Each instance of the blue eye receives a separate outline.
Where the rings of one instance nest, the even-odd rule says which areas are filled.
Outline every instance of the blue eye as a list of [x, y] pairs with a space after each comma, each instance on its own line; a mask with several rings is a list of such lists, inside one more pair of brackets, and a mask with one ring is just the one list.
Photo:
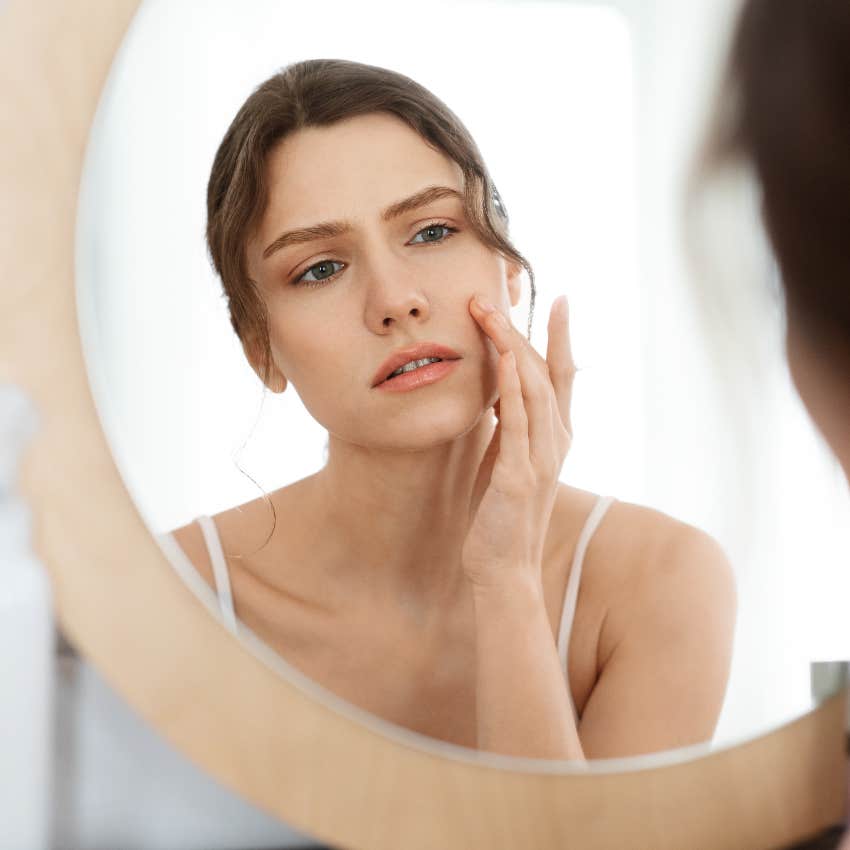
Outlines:
[[[332, 280], [345, 268], [345, 264], [335, 260], [325, 259], [311, 266], [299, 277], [292, 281], [292, 285], [298, 286], [303, 285], [310, 287], [318, 287]], [[414, 238], [409, 244], [429, 245], [434, 244], [442, 244], [454, 235], [458, 230], [444, 223], [437, 222], [428, 225], [416, 233]], [[421, 235], [428, 237], [421, 240], [415, 239]], [[337, 266], [340, 268], [335, 270], [333, 266]], [[307, 276], [312, 274], [312, 278]]]
[[[421, 230], [415, 235], [425, 234], [429, 234], [429, 238], [421, 240], [418, 244], [437, 243], [444, 242], [457, 232], [457, 229], [449, 226], [443, 223], [432, 223]], [[441, 231], [445, 232], [442, 238], [438, 237], [433, 237], [434, 232], [438, 233]], [[417, 244], [414, 237], [410, 244]]]
[[[344, 264], [337, 261], [329, 260], [323, 260], [307, 269], [307, 271], [294, 282], [296, 285], [302, 283], [314, 286], [324, 283], [339, 273]], [[331, 268], [335, 265], [340, 266], [339, 270], [335, 271]], [[306, 276], [310, 274], [314, 274], [312, 280]]]

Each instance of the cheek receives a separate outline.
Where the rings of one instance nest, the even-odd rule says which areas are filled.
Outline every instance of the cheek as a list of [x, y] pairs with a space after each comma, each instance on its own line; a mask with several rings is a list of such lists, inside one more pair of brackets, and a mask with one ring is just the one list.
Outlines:
[[467, 245], [457, 258], [457, 266], [461, 271], [461, 275], [466, 283], [466, 288], [470, 295], [474, 292], [478, 291], [497, 298], [500, 292], [505, 288], [506, 280], [504, 262], [501, 257], [475, 240]]
[[482, 350], [494, 348], [488, 337], [470, 311], [470, 302], [476, 293], [481, 294], [508, 314], [511, 306], [504, 269], [497, 258], [479, 247], [458, 253], [450, 268], [446, 268], [444, 276], [431, 286], [432, 310], [439, 310], [440, 302], [453, 315], [461, 320], [466, 335], [468, 326], [473, 328]]
[[338, 334], [328, 333], [328, 327], [312, 318], [305, 317], [303, 321], [278, 322], [270, 325], [270, 339], [276, 364], [292, 384], [301, 392], [312, 393], [314, 384], [321, 389], [341, 366], [346, 366], [345, 344]]

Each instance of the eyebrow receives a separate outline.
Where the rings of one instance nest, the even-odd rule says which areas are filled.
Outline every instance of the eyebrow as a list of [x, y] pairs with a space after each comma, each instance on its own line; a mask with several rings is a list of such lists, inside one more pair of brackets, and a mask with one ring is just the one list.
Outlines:
[[[347, 221], [329, 221], [283, 233], [264, 249], [262, 256], [263, 261], [276, 252], [290, 245], [304, 243], [321, 239], [332, 238], [350, 232], [352, 225]], [[394, 203], [384, 210], [381, 216], [383, 221], [388, 222], [405, 214], [442, 198], [453, 197], [463, 201], [463, 195], [455, 189], [444, 186], [429, 186], [406, 198]]]

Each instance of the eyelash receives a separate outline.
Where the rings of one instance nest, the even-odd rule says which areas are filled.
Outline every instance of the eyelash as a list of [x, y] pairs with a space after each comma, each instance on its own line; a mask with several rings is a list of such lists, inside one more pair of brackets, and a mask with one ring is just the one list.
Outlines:
[[[291, 285], [296, 286], [315, 287], [319, 287], [334, 280], [346, 267], [345, 265], [340, 269], [328, 277], [317, 281], [306, 281], [302, 279], [306, 274], [319, 265], [331, 263], [339, 263], [339, 261], [328, 259], [323, 259], [313, 264], [308, 268], [298, 277], [293, 280]], [[444, 243], [459, 231], [458, 229], [450, 226], [446, 222], [435, 221], [420, 229], [414, 236], [417, 236], [430, 228], [441, 227], [447, 232], [442, 239], [436, 240], [425, 241], [415, 244], [424, 245], [439, 245]]]

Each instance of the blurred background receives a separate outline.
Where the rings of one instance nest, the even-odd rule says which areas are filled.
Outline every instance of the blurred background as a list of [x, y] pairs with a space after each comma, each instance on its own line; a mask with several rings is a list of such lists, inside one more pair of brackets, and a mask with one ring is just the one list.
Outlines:
[[[571, 0], [399, 3], [170, 2], [144, 1], [110, 75], [93, 127], [80, 194], [77, 242], [79, 320], [96, 403], [124, 480], [153, 533], [161, 533], [311, 474], [324, 463], [325, 432], [306, 412], [292, 387], [281, 396], [266, 393], [242, 355], [204, 245], [206, 181], [216, 148], [236, 110], [255, 86], [283, 65], [303, 58], [342, 57], [399, 70], [429, 88], [459, 115], [476, 139], [510, 215], [513, 241], [535, 268], [538, 293], [531, 341], [544, 353], [549, 305], [562, 292], [569, 296], [574, 354], [578, 365], [573, 408], [575, 440], [561, 477], [568, 484], [653, 507], [708, 531], [722, 543], [735, 569], [739, 591], [739, 615], [731, 679], [715, 740], [734, 743], [810, 708], [809, 661], [850, 657], [838, 602], [850, 594], [847, 484], [804, 413], [783, 363], [783, 315], [774, 294], [774, 270], [757, 222], [758, 201], [745, 173], [716, 174], [702, 182], [698, 201], [688, 204], [685, 193], [702, 124], [712, 103], [734, 3], [730, 0], [577, 2]], [[528, 287], [513, 322], [525, 329]]]

